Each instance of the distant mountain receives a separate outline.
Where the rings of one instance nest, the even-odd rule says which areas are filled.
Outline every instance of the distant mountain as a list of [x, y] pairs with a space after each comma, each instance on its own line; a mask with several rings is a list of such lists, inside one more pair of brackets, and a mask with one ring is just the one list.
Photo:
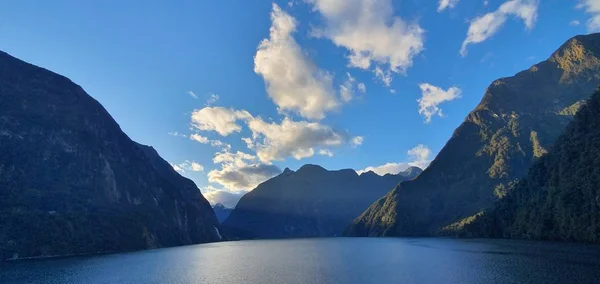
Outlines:
[[219, 223], [223, 223], [229, 216], [233, 210], [234, 209], [225, 207], [223, 204], [219, 203], [217, 203], [212, 207], [219, 222]]
[[134, 250], [215, 241], [220, 239], [217, 220], [209, 204], [192, 181], [181, 176], [150, 147], [135, 143], [124, 133], [103, 107], [80, 87], [64, 77], [14, 58], [0, 51], [0, 154], [0, 259]]
[[490, 207], [494, 201], [506, 195], [510, 184], [527, 173], [527, 169], [547, 150], [562, 132], [583, 100], [587, 99], [600, 82], [600, 34], [572, 37], [547, 59], [512, 77], [496, 80], [488, 88], [481, 102], [467, 117], [427, 169], [414, 180], [400, 184], [384, 197], [373, 204], [348, 228], [347, 235], [356, 236], [427, 236], [441, 233], [441, 229]]
[[392, 187], [402, 181], [411, 179], [418, 175], [421, 170], [417, 168], [411, 168], [406, 172], [395, 175], [389, 174], [382, 176], [369, 172], [359, 175], [353, 170], [329, 171], [317, 165], [305, 165], [295, 172], [286, 168], [283, 173], [261, 184], [252, 191], [243, 196], [223, 225], [231, 234], [246, 238], [323, 237], [341, 235], [343, 230], [352, 219], [363, 211], [374, 201], [381, 197]]
[[591, 242], [600, 243], [600, 91], [597, 91], [587, 103], [582, 106], [575, 119], [546, 155], [539, 159], [529, 171], [528, 175], [513, 186], [505, 198], [496, 203], [494, 208], [479, 214], [462, 224], [448, 229], [469, 236], [520, 238]]

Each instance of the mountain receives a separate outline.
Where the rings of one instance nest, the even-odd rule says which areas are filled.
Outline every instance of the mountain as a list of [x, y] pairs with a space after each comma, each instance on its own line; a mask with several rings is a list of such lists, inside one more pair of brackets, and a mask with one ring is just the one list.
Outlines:
[[385, 194], [387, 190], [401, 181], [412, 179], [420, 173], [420, 169], [412, 168], [407, 172], [395, 175], [390, 174], [380, 176], [371, 171], [358, 175], [354, 170], [348, 169], [336, 171], [329, 171], [317, 165], [305, 165], [295, 172], [286, 168], [283, 173], [259, 185], [255, 189], [243, 196], [223, 226], [228, 229], [231, 234], [247, 238], [323, 237], [340, 235], [350, 221], [368, 207], [371, 203]]
[[581, 107], [574, 120], [548, 153], [538, 160], [529, 171], [528, 175], [515, 184], [506, 196], [495, 204], [494, 208], [474, 216], [469, 223], [465, 222], [464, 228], [458, 227], [452, 229], [464, 235], [474, 236], [539, 239], [590, 242], [600, 243], [600, 90], [598, 90], [586, 104]]
[[223, 204], [219, 203], [217, 203], [212, 207], [219, 222], [219, 223], [223, 223], [229, 216], [231, 213], [233, 209], [225, 207]]
[[163, 160], [153, 148], [135, 143], [126, 135], [103, 107], [79, 86], [62, 76], [19, 60], [0, 51], [0, 154], [0, 247], [0, 259], [135, 250], [216, 241], [220, 239], [217, 220], [209, 204], [192, 181], [177, 174], [167, 162]]
[[490, 207], [497, 199], [506, 195], [509, 185], [526, 174], [528, 169], [552, 144], [571, 120], [582, 100], [586, 100], [600, 82], [600, 33], [571, 38], [547, 59], [512, 77], [496, 80], [487, 89], [480, 103], [467, 117], [427, 169], [414, 180], [402, 183], [372, 205], [350, 225], [346, 233], [351, 236], [425, 236], [439, 234], [443, 228]]

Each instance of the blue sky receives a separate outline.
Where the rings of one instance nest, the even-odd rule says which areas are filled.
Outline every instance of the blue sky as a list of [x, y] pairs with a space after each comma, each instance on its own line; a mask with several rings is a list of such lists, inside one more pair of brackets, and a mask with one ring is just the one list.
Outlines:
[[61, 1], [3, 1], [0, 5], [0, 49], [29, 62], [67, 76], [100, 101], [133, 140], [153, 146], [184, 175], [194, 180], [211, 201], [233, 205], [242, 193], [287, 167], [295, 170], [305, 163], [319, 164], [329, 169], [353, 168], [357, 170], [372, 169], [379, 173], [396, 172], [410, 165], [426, 166], [482, 97], [487, 86], [495, 79], [512, 75], [546, 58], [568, 38], [600, 28], [600, 1], [529, 0], [485, 1], [452, 0], [448, 1], [332, 0], [282, 1]]

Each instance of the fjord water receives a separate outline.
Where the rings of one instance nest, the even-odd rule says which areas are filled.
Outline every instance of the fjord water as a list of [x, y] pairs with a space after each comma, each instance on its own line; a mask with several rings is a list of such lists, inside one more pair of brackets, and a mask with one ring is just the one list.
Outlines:
[[19, 261], [0, 264], [0, 283], [221, 283], [226, 284], [245, 283], [458, 283], [600, 283], [600, 246], [589, 245], [524, 241], [479, 239], [475, 240], [430, 238], [426, 239], [376, 238], [331, 238], [327, 239], [301, 239], [224, 242], [119, 254], [54, 259]]

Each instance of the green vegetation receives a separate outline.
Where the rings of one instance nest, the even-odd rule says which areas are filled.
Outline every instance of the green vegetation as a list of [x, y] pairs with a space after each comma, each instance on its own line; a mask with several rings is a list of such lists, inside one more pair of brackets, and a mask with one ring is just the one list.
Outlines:
[[600, 242], [600, 89], [592, 97], [588, 102], [581, 107], [574, 120], [547, 154], [537, 161], [530, 169], [528, 175], [511, 187], [507, 196], [496, 203], [493, 208], [478, 216], [466, 219], [460, 224], [449, 230], [468, 236], [475, 236], [542, 239], [571, 241]]

